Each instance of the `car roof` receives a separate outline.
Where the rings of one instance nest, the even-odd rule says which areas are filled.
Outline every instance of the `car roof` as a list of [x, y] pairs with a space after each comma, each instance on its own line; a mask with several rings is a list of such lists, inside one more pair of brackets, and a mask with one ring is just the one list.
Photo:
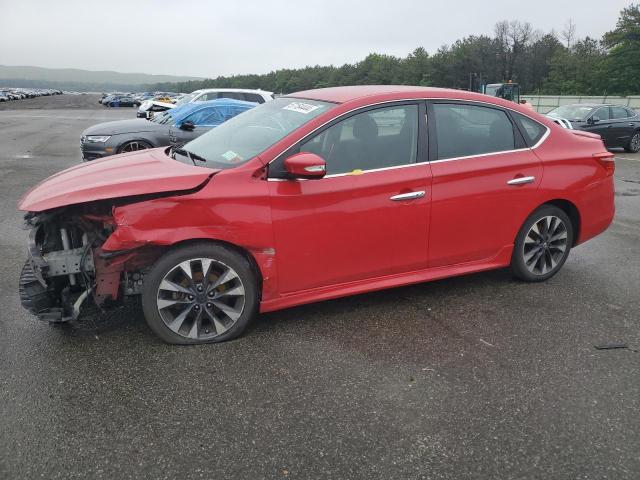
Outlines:
[[216, 92], [228, 92], [249, 93], [253, 93], [273, 95], [273, 92], [271, 92], [259, 89], [247, 89], [225, 88], [212, 88], [210, 89], [202, 89], [196, 90], [191, 93], [202, 93], [207, 92], [205, 93]]
[[325, 88], [296, 92], [285, 96], [287, 97], [300, 98], [337, 103], [343, 103], [366, 98], [384, 97], [386, 100], [390, 97], [396, 97], [397, 99], [410, 98], [453, 98], [463, 100], [487, 101], [487, 99], [494, 99], [496, 104], [502, 104], [501, 99], [477, 93], [461, 90], [449, 89], [430, 87], [423, 87], [399, 85], [363, 85], [359, 86], [349, 86]]
[[[625, 105], [616, 104], [598, 103], [576, 103], [578, 104], [573, 104], [559, 105], [562, 106], [572, 106], [593, 107], [622, 107], [631, 109], [632, 108]], [[555, 107], [558, 108], [560, 107]]]

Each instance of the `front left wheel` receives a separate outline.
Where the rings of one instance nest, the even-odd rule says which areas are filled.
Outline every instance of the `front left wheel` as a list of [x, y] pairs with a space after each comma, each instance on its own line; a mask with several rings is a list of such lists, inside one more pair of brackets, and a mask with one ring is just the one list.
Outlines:
[[131, 152], [152, 148], [152, 145], [146, 142], [139, 140], [133, 140], [135, 141], [130, 141], [123, 144], [118, 150], [117, 154]]
[[245, 257], [223, 245], [211, 243], [198, 243], [173, 249], [160, 258], [145, 277], [142, 301], [145, 318], [150, 328], [165, 342], [176, 344], [192, 344], [221, 342], [240, 336], [257, 312], [259, 304], [258, 282], [253, 268]]

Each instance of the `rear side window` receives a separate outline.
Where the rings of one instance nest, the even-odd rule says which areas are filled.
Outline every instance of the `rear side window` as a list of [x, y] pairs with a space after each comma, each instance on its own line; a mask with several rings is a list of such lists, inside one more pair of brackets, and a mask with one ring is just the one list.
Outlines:
[[435, 116], [437, 144], [437, 159], [446, 159], [506, 151], [515, 149], [515, 137], [512, 123], [505, 112], [494, 108], [472, 105], [434, 103], [433, 108]]
[[261, 95], [253, 93], [244, 93], [245, 100], [251, 102], [260, 103], [260, 104], [265, 102], [264, 98]]
[[512, 115], [520, 130], [524, 137], [527, 146], [531, 147], [537, 144], [546, 132], [546, 127], [531, 119], [525, 116], [512, 111]]
[[245, 100], [244, 95], [240, 92], [222, 92], [218, 93], [218, 98], [226, 98], [238, 100]]
[[621, 119], [628, 118], [631, 116], [626, 108], [622, 107], [611, 107], [612, 118], [615, 119]]

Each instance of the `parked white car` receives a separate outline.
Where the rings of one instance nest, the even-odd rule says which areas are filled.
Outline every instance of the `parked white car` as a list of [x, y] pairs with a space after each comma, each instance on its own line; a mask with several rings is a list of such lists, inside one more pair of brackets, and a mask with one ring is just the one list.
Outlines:
[[212, 100], [220, 98], [227, 98], [257, 103], [263, 103], [273, 100], [274, 96], [273, 92], [270, 92], [258, 89], [244, 89], [217, 88], [213, 89], [205, 89], [197, 90], [189, 94], [185, 95], [174, 104], [148, 100], [142, 103], [138, 110], [137, 116], [143, 118], [150, 118], [155, 112], [164, 111], [188, 103]]

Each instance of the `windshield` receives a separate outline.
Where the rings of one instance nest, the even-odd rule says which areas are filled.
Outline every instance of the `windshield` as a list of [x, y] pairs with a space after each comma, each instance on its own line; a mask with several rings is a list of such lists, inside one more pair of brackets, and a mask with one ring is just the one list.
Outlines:
[[594, 107], [590, 106], [576, 105], [565, 105], [556, 108], [546, 114], [556, 118], [561, 118], [574, 121], [581, 121], [585, 120], [588, 115], [592, 112]]
[[150, 121], [155, 122], [153, 123], [172, 125], [174, 124], [174, 121], [171, 110], [168, 111], [160, 112], [154, 114]]
[[331, 108], [334, 104], [318, 101], [283, 97], [260, 105], [229, 120], [214, 129], [186, 144], [183, 149], [206, 160], [204, 166], [215, 168], [232, 168], [251, 159], [295, 130]]
[[194, 94], [188, 94], [183, 96], [174, 104], [177, 105], [181, 105], [189, 103], [194, 97]]

